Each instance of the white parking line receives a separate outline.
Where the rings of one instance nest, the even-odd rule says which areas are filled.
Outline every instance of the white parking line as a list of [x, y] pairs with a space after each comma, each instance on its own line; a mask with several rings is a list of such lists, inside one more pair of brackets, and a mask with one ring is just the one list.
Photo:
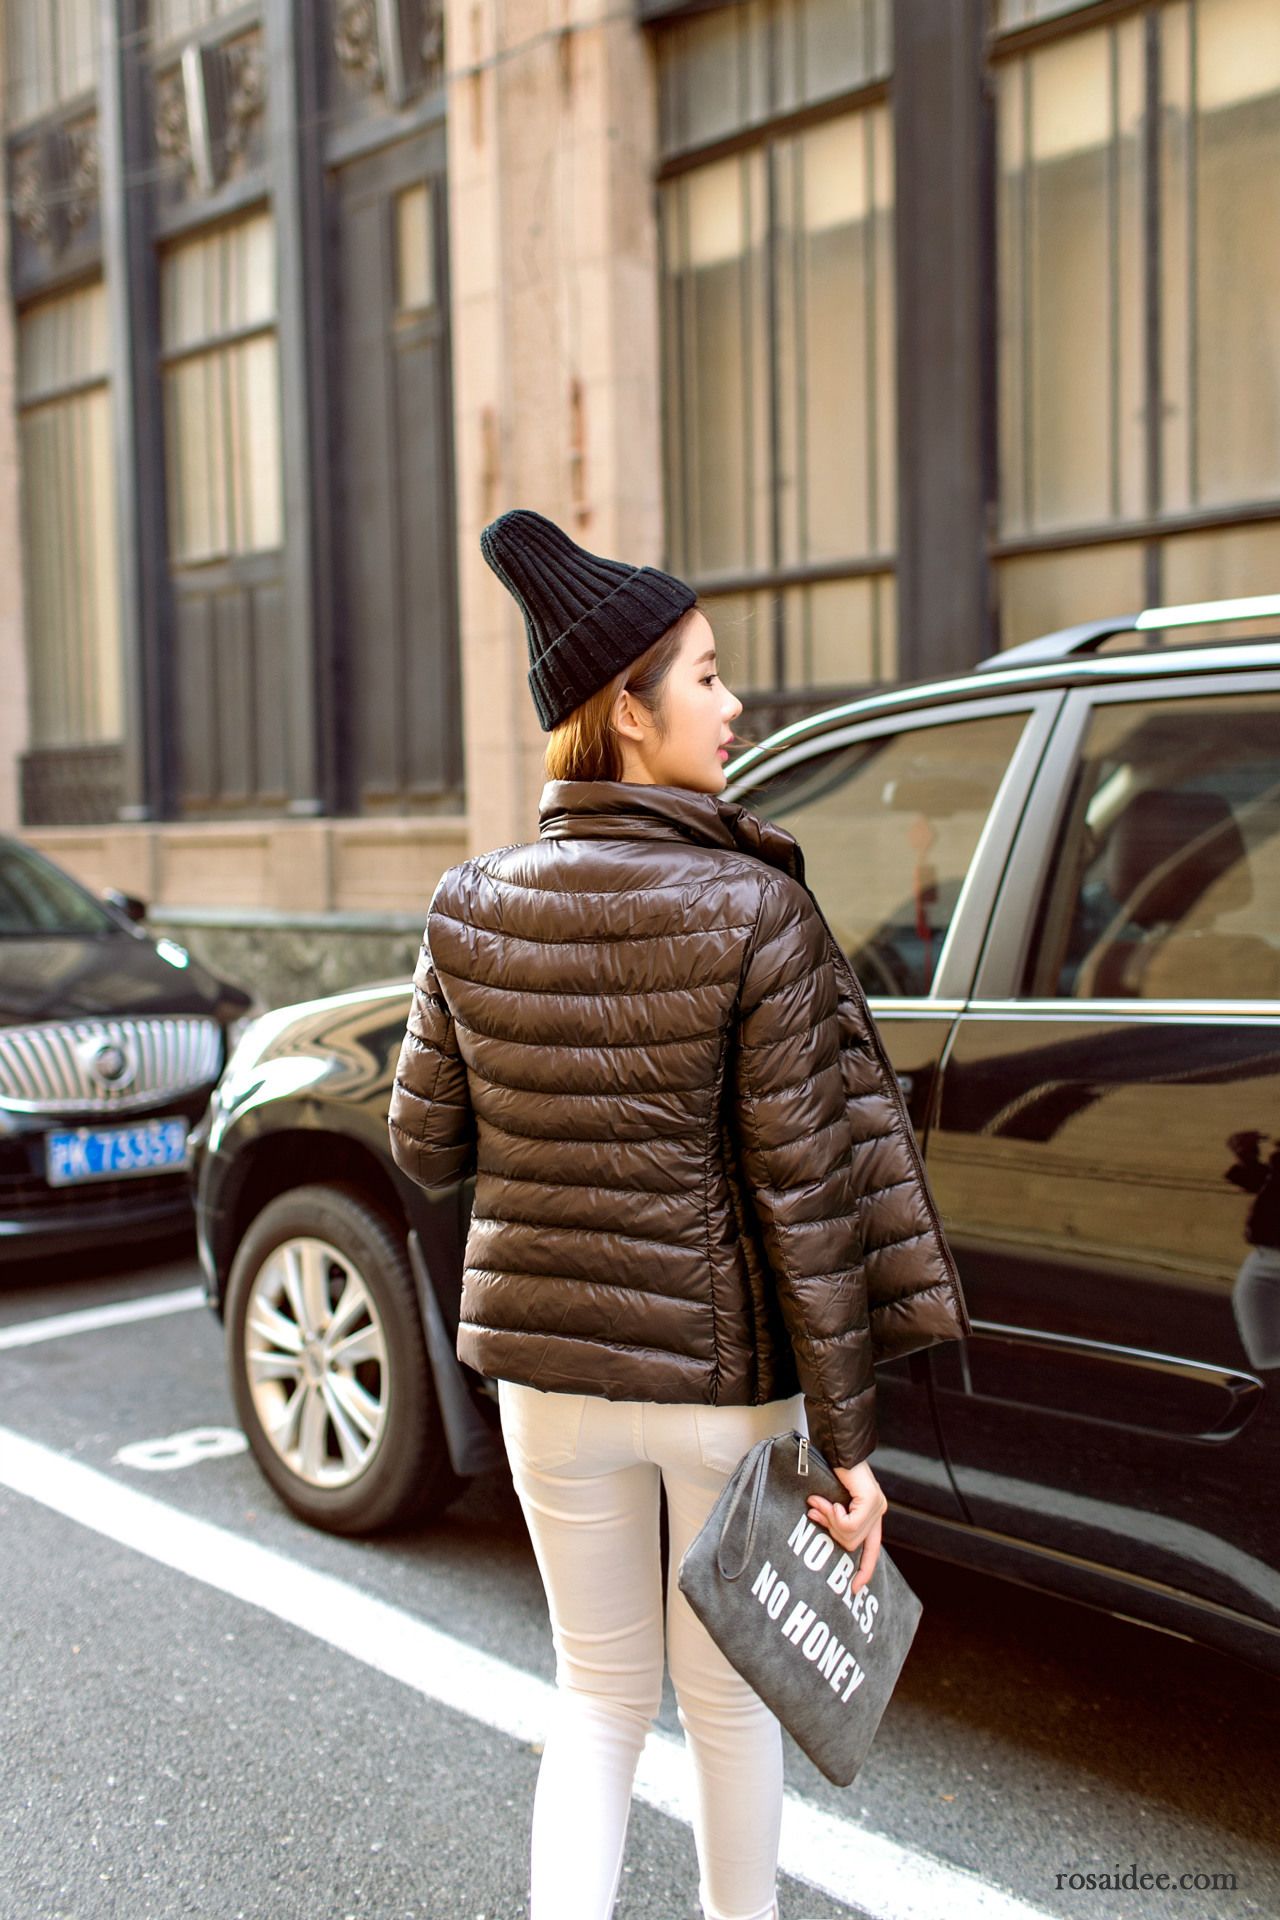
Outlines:
[[[0, 1485], [225, 1594], [251, 1604], [451, 1709], [520, 1741], [536, 1741], [546, 1737], [555, 1687], [335, 1578], [153, 1498], [7, 1429], [0, 1427]], [[1048, 1920], [1040, 1910], [956, 1867], [909, 1849], [787, 1792], [784, 1801], [780, 1864], [783, 1873], [883, 1920], [1032, 1920]], [[634, 1793], [642, 1802], [688, 1824], [693, 1784], [684, 1743], [654, 1729], [641, 1756]]]
[[0, 1350], [24, 1346], [137, 1321], [188, 1311], [206, 1304], [203, 1290], [198, 1286], [40, 1318], [0, 1329]]

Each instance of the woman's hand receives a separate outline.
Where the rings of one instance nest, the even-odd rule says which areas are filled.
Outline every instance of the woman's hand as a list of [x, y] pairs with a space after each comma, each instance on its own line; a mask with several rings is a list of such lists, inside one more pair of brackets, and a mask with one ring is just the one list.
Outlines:
[[858, 1568], [850, 1584], [850, 1593], [860, 1590], [871, 1578], [880, 1552], [883, 1514], [887, 1511], [887, 1502], [868, 1462], [864, 1461], [850, 1468], [835, 1467], [834, 1472], [851, 1497], [847, 1504], [833, 1503], [816, 1494], [808, 1495], [808, 1518], [826, 1528], [841, 1547], [851, 1552], [861, 1543], [862, 1553]]

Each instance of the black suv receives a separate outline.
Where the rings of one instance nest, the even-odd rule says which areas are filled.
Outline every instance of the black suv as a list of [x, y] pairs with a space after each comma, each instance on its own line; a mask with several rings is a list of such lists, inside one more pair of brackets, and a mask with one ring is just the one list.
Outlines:
[[[1072, 629], [993, 656], [967, 675], [891, 688], [789, 727], [732, 763], [727, 793], [797, 834], [815, 891], [864, 984], [906, 1096], [965, 1285], [974, 1334], [879, 1368], [881, 1438], [873, 1463], [890, 1501], [887, 1538], [1205, 1641], [1280, 1674], [1280, 890], [1280, 598], [1156, 612]], [[390, 1161], [385, 1112], [410, 996], [399, 982], [267, 1015], [242, 1040], [197, 1135], [200, 1245], [211, 1303], [225, 1315], [236, 1404], [260, 1464], [284, 1499], [317, 1524], [351, 1532], [441, 1507], [464, 1479], [501, 1459], [492, 1389], [453, 1358], [470, 1186], [428, 1199]], [[1221, 642], [1227, 622], [1270, 618], [1273, 637]], [[1156, 632], [1195, 624], [1178, 647]]]

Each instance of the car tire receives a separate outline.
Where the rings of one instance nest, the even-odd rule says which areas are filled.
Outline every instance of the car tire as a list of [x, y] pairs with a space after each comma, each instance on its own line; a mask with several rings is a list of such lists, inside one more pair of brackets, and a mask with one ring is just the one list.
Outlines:
[[326, 1184], [294, 1188], [271, 1201], [252, 1221], [237, 1250], [229, 1275], [225, 1316], [229, 1374], [238, 1417], [261, 1471], [286, 1505], [313, 1526], [339, 1534], [365, 1534], [439, 1514], [465, 1485], [451, 1467], [403, 1232], [351, 1188]]

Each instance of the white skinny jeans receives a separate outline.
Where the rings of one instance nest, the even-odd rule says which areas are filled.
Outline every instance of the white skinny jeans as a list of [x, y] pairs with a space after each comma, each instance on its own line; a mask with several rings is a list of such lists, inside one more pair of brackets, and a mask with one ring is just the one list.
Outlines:
[[531, 1851], [531, 1920], [610, 1920], [617, 1896], [636, 1764], [662, 1695], [664, 1635], [659, 1542], [659, 1486], [667, 1490], [670, 1553], [666, 1602], [666, 1653], [695, 1777], [693, 1824], [705, 1920], [777, 1920], [776, 1881], [783, 1783], [782, 1735], [776, 1717], [726, 1661], [677, 1588], [679, 1562], [744, 1452], [765, 1435], [807, 1428], [802, 1395], [749, 1408], [611, 1401], [594, 1395], [548, 1392], [503, 1380], [498, 1383], [501, 1420], [512, 1471], [547, 1596], [556, 1655], [557, 1711], [543, 1753], [534, 1799]]

